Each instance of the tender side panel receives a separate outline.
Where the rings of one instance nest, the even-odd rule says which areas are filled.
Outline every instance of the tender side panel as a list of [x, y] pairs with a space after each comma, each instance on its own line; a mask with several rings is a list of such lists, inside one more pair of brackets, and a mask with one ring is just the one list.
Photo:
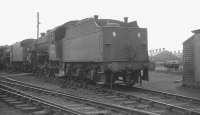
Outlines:
[[193, 55], [193, 43], [190, 39], [190, 41], [184, 43], [183, 46], [183, 64], [184, 62], [183, 69], [183, 84], [188, 85], [192, 85], [194, 82], [194, 68], [193, 64], [194, 60]]
[[78, 24], [72, 27], [66, 29], [65, 36], [62, 41], [63, 51], [63, 61], [68, 62], [101, 62], [102, 60], [102, 47], [101, 49], [102, 43], [102, 35], [101, 28], [99, 27], [97, 27], [97, 25], [94, 20], [95, 19], [86, 19], [79, 22], [78, 23]]
[[63, 61], [68, 62], [101, 62], [102, 60], [102, 32], [100, 31], [98, 32], [92, 33], [85, 36], [80, 37], [72, 39], [63, 39]]
[[21, 47], [20, 43], [15, 43], [17, 44], [12, 45], [11, 52], [11, 57], [10, 57], [12, 62], [22, 62], [23, 60], [23, 47]]
[[98, 28], [96, 23], [95, 23], [94, 19], [87, 19], [83, 20], [79, 22], [78, 23], [76, 26], [72, 27], [66, 29], [66, 34], [65, 38], [68, 39], [81, 38], [79, 37], [90, 35], [88, 34], [94, 33], [98, 31], [99, 31], [100, 28]]

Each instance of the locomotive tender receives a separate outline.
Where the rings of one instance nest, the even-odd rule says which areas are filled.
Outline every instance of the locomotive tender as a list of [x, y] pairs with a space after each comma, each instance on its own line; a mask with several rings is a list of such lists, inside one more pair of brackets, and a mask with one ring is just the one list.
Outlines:
[[[148, 80], [148, 56], [147, 33], [147, 29], [138, 27], [137, 21], [129, 22], [127, 17], [124, 18], [124, 21], [120, 21], [111, 19], [99, 19], [96, 14], [94, 17], [81, 20], [71, 21], [47, 31], [45, 34], [41, 34], [40, 38], [31, 42], [31, 44], [27, 45], [33, 47], [29, 52], [29, 57], [27, 57], [31, 65], [32, 70], [36, 70], [38, 72], [45, 73], [44, 71], [48, 72], [48, 75], [65, 76], [71, 80], [77, 80], [81, 82], [92, 82], [100, 84], [121, 83], [121, 84], [132, 85], [142, 80]], [[15, 56], [22, 54], [19, 53]], [[11, 62], [15, 60], [11, 60]]]
[[16, 71], [29, 71], [30, 73], [31, 69], [31, 64], [30, 55], [30, 51], [35, 41], [35, 39], [26, 39], [20, 42], [17, 42], [14, 44], [10, 46], [10, 64], [12, 65], [12, 69]]
[[6, 70], [7, 68], [8, 63], [9, 65], [10, 55], [10, 49], [8, 45], [4, 45], [6, 46], [0, 46], [0, 70]]

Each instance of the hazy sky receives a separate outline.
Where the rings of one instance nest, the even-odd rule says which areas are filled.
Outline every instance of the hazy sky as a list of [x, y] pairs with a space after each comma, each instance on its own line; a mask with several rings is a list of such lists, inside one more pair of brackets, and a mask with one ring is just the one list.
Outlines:
[[126, 15], [129, 19], [131, 21], [137, 20], [140, 27], [148, 28], [148, 35], [149, 49], [164, 48], [171, 50], [175, 50], [182, 49], [182, 43], [192, 35], [191, 30], [200, 29], [200, 17], [199, 13], [200, 9], [200, 0], [0, 0], [0, 31], [1, 32], [0, 45], [9, 44], [9, 45], [18, 41], [28, 38], [36, 38], [36, 12], [39, 11], [40, 13], [40, 20], [41, 24], [40, 32], [43, 32], [47, 30], [71, 20], [75, 20], [80, 19], [91, 17], [96, 14], [99, 15], [99, 18], [106, 18], [122, 20]]

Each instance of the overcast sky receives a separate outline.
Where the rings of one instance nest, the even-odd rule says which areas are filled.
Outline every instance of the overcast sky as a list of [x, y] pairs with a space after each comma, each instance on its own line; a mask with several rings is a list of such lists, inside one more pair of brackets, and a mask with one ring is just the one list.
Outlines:
[[200, 9], [200, 0], [1, 0], [0, 7], [0, 30], [1, 34], [0, 41], [0, 45], [11, 44], [24, 39], [29, 38], [36, 38], [36, 12], [39, 11], [40, 13], [40, 32], [43, 32], [47, 30], [71, 20], [77, 20], [85, 18], [91, 17], [96, 14], [99, 15], [99, 18], [106, 18], [122, 20], [126, 15], [129, 19], [131, 21], [137, 20], [140, 27], [147, 28], [148, 30], [148, 37], [149, 49], [164, 48], [171, 50], [182, 50], [182, 43], [192, 35], [191, 31], [196, 29], [200, 29], [200, 17], [199, 13]]

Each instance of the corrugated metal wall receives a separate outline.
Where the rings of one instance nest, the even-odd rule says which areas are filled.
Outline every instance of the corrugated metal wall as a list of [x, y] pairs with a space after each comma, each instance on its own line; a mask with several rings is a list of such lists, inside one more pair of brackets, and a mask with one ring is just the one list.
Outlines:
[[192, 37], [191, 40], [187, 41], [183, 44], [183, 60], [184, 64], [183, 69], [183, 84], [186, 85], [192, 85], [194, 82], [194, 73], [193, 58], [193, 46]]
[[185, 41], [183, 45], [183, 64], [184, 62], [183, 69], [183, 85], [188, 86], [196, 87], [200, 87], [200, 35], [199, 33], [195, 33], [192, 37]]
[[194, 63], [195, 61], [194, 65], [195, 75], [195, 79], [196, 85], [200, 86], [200, 34], [196, 34], [195, 37], [194, 42], [194, 46], [193, 44], [194, 48]]

